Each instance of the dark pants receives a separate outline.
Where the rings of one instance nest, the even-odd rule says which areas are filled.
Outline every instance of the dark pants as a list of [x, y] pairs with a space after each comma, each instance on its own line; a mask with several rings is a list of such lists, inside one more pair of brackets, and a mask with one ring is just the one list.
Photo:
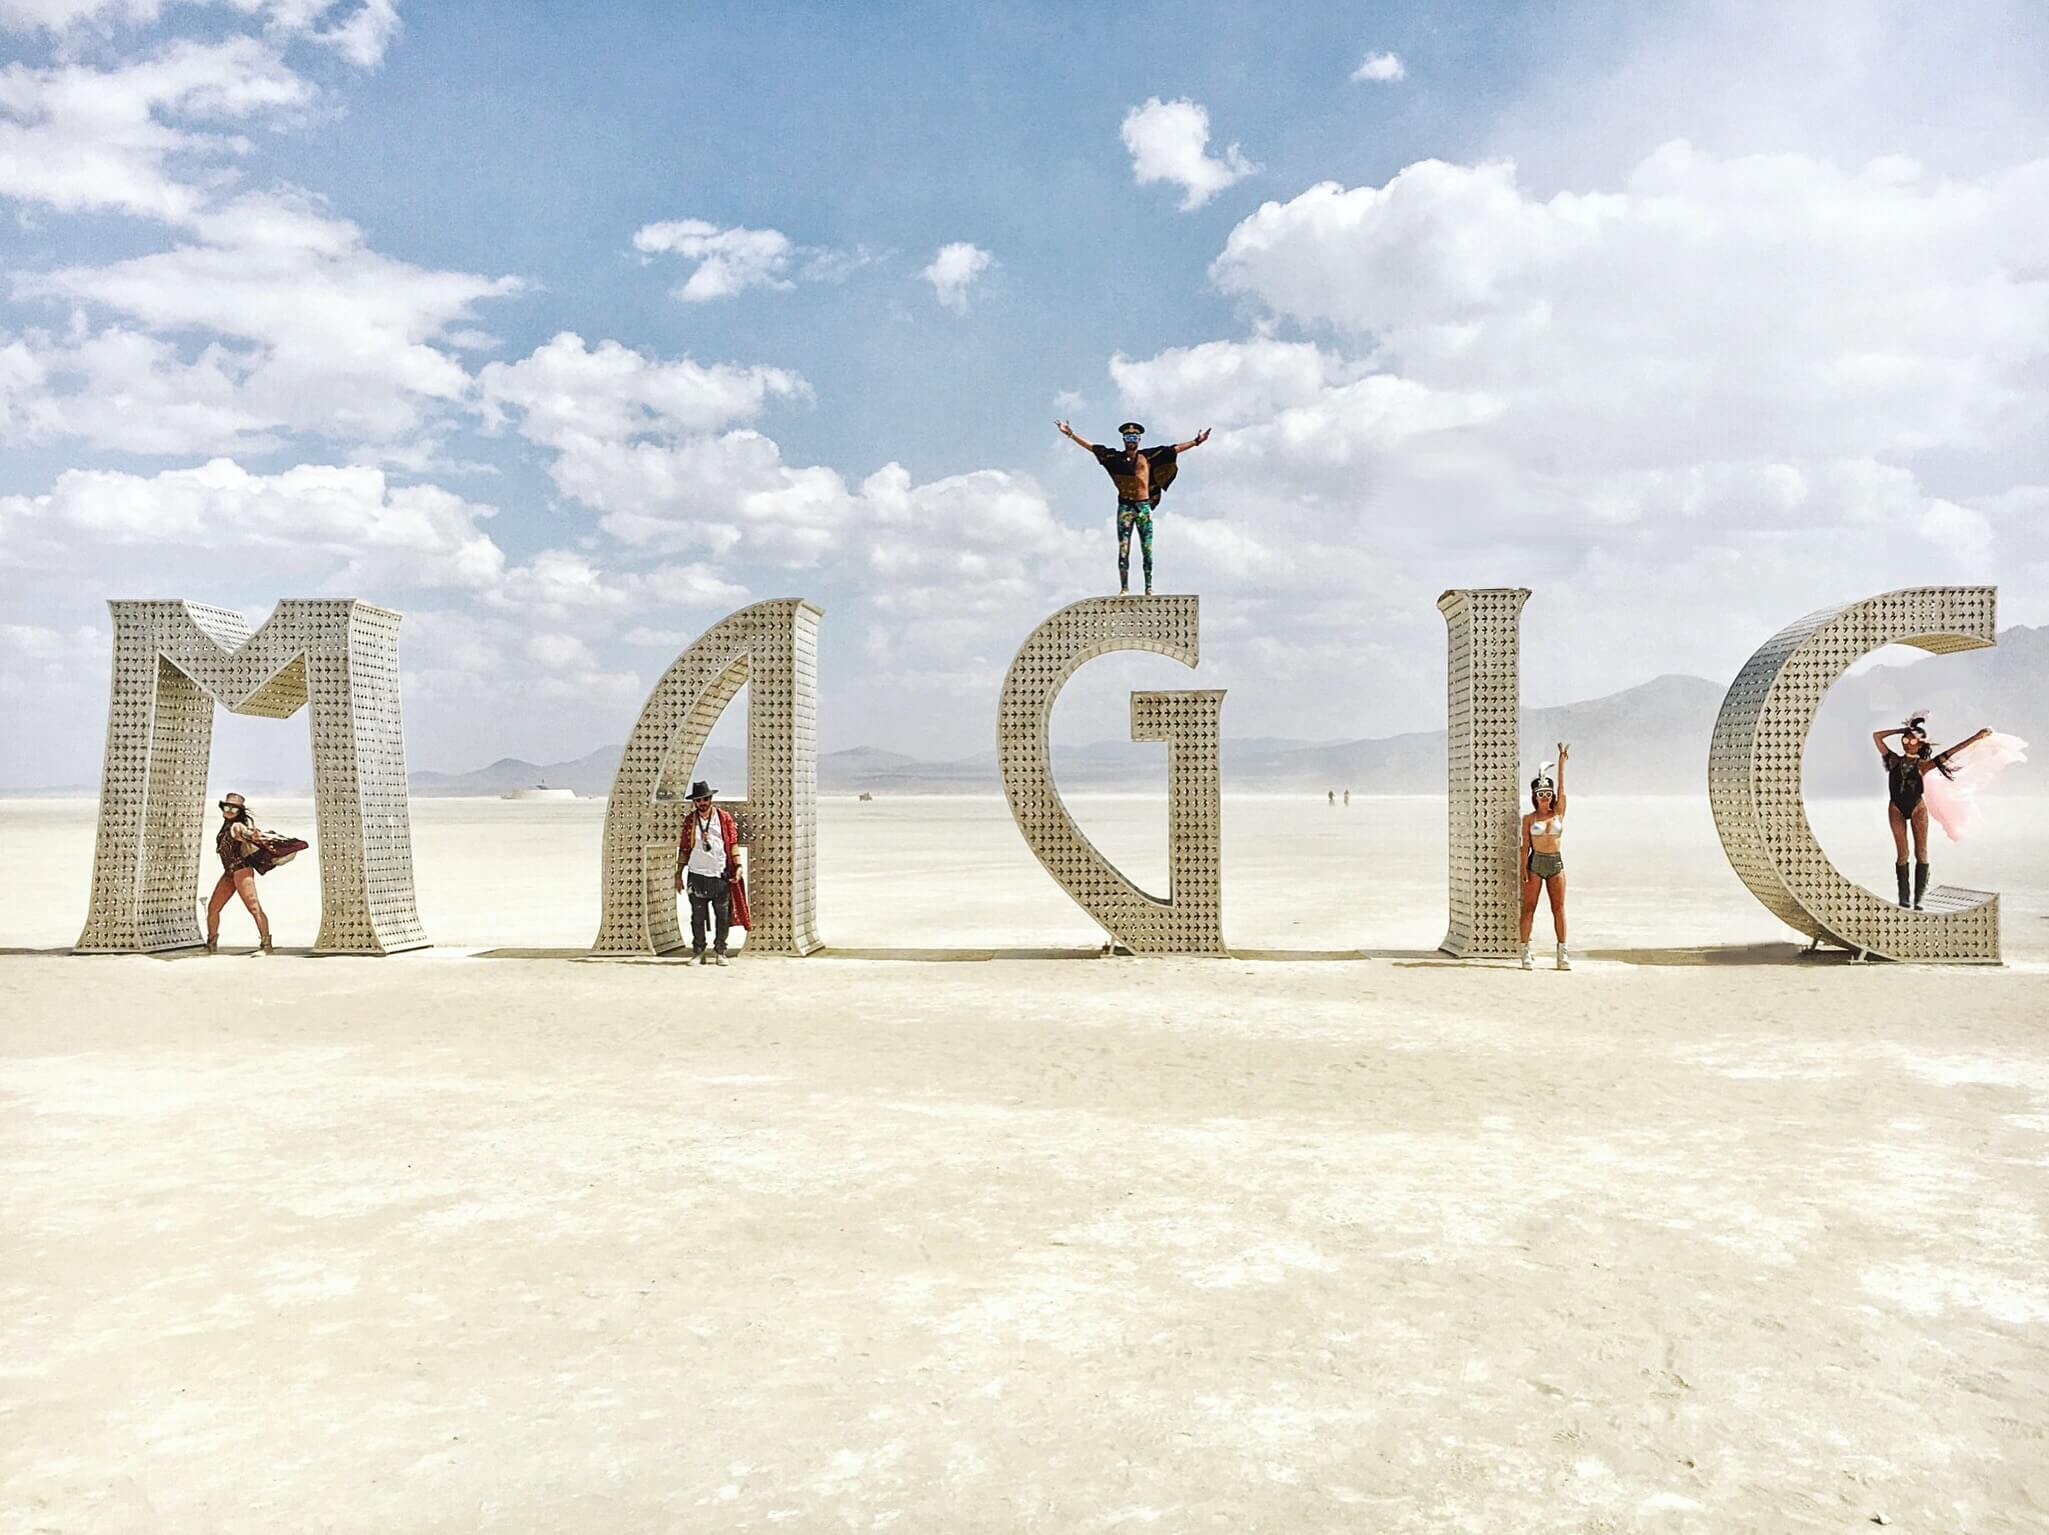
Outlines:
[[708, 877], [692, 873], [687, 875], [686, 883], [691, 915], [692, 954], [701, 956], [705, 950], [708, 920], [715, 918], [715, 951], [725, 956], [731, 924], [731, 899], [729, 886], [723, 877]]

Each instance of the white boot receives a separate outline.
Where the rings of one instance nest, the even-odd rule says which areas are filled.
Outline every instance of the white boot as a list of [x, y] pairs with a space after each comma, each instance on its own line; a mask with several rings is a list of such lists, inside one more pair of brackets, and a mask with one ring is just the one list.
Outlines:
[[1525, 941], [1521, 947], [1520, 968], [1527, 971], [1533, 969], [1533, 963], [1531, 945]]
[[1555, 968], [1560, 971], [1569, 971], [1572, 967], [1567, 952], [1565, 943], [1561, 941], [1556, 945], [1556, 955]]

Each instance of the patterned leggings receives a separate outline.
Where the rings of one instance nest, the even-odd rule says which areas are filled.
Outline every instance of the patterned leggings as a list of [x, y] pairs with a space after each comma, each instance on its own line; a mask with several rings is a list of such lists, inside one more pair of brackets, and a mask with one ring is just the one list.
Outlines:
[[1132, 502], [1120, 500], [1117, 505], [1118, 559], [1120, 590], [1128, 590], [1131, 534], [1135, 525], [1139, 533], [1145, 589], [1150, 592], [1153, 582], [1153, 530], [1150, 504], [1143, 502]]

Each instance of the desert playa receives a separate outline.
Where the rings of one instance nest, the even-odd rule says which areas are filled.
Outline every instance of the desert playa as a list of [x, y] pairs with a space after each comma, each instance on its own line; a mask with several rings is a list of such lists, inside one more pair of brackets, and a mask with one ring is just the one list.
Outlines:
[[[1573, 973], [1445, 962], [1442, 801], [1226, 797], [1226, 960], [1094, 958], [1098, 935], [1035, 865], [997, 799], [822, 800], [819, 957], [743, 957], [729, 970], [579, 957], [597, 922], [599, 804], [415, 801], [420, 909], [436, 948], [384, 960], [305, 957], [318, 899], [310, 857], [264, 881], [280, 955], [71, 958], [92, 860], [90, 801], [0, 804], [0, 1362], [0, 1526], [27, 1531], [828, 1530], [2041, 1530], [2049, 1508], [2049, 803], [2001, 800], [1998, 834], [1938, 854], [1941, 877], [2002, 892], [2006, 965], [1940, 969], [1806, 957], [1728, 871], [1702, 797], [1575, 799]], [[1082, 826], [1143, 884], [1164, 878], [1163, 804], [1135, 795], [1077, 800]], [[1819, 836], [1849, 875], [1882, 890], [1890, 854], [1878, 805], [1817, 803]], [[310, 806], [263, 803], [266, 824], [311, 827]], [[231, 908], [223, 948], [254, 936]]]

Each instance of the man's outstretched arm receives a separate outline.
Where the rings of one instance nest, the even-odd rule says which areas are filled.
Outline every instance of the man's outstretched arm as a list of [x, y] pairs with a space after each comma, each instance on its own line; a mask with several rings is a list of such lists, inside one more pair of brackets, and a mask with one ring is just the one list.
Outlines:
[[1056, 426], [1060, 433], [1086, 450], [1094, 451], [1096, 445], [1083, 438], [1072, 430], [1069, 422], [1063, 420], [1056, 422]]
[[1188, 451], [1205, 443], [1211, 435], [1211, 429], [1206, 427], [1199, 432], [1195, 437], [1185, 442], [1173, 444], [1176, 454]]

